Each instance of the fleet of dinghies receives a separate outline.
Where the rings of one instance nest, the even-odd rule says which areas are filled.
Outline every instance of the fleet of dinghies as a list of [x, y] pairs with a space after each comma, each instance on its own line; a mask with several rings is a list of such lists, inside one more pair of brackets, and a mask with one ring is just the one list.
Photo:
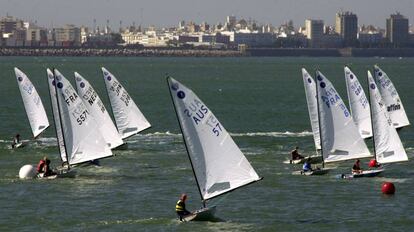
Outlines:
[[[323, 164], [327, 163], [373, 157], [380, 164], [405, 161], [408, 159], [398, 134], [394, 129], [409, 125], [407, 117], [397, 91], [387, 76], [378, 66], [374, 66], [374, 72], [378, 78], [374, 79], [369, 71], [368, 77], [370, 100], [366, 97], [363, 87], [349, 67], [345, 65], [344, 70], [346, 82], [346, 87], [351, 111], [349, 111], [330, 81], [319, 71], [316, 72], [316, 83], [308, 72], [302, 67], [302, 74], [311, 126], [316, 149], [321, 148]], [[360, 173], [343, 174], [344, 177], [368, 177], [375, 176], [383, 172], [383, 168], [365, 170]], [[372, 155], [369, 151], [363, 139], [373, 137], [374, 151]], [[325, 174], [326, 172], [317, 170], [315, 174]], [[314, 175], [315, 173], [309, 171], [306, 175]], [[393, 115], [397, 122], [393, 122]], [[384, 100], [388, 98], [388, 103]]]
[[[68, 174], [71, 167], [81, 164], [112, 156], [112, 149], [116, 148], [124, 143], [122, 139], [135, 135], [141, 131], [150, 127], [149, 123], [126, 91], [111, 73], [102, 67], [107, 84], [109, 97], [112, 104], [115, 117], [121, 117], [121, 119], [115, 118], [118, 123], [120, 131], [117, 130], [104, 105], [98, 95], [88, 81], [75, 71], [76, 91], [69, 81], [56, 69], [53, 70], [47, 69], [47, 76], [52, 112], [60, 158], [62, 162], [63, 169], [57, 169], [57, 175], [48, 178], [73, 176]], [[40, 98], [31, 82], [23, 72], [15, 68], [16, 77], [19, 85], [27, 114], [35, 137], [49, 126], [47, 116]], [[32, 165], [30, 169], [26, 164], [25, 170], [21, 176], [23, 178], [34, 177], [35, 173]]]
[[[375, 64], [373, 77], [370, 71], [367, 72], [368, 97], [354, 72], [347, 66], [343, 67], [350, 111], [330, 80], [317, 69], [315, 79], [302, 67], [302, 76], [316, 155], [299, 160], [289, 160], [289, 163], [298, 164], [310, 159], [322, 163], [322, 167], [299, 174], [312, 175], [325, 175], [333, 168], [327, 168], [324, 164], [374, 157], [378, 163], [383, 164], [407, 161], [408, 158], [396, 129], [404, 127], [410, 124], [397, 91], [386, 73]], [[72, 168], [77, 165], [113, 156], [112, 150], [124, 144], [126, 139], [152, 126], [148, 121], [118, 79], [106, 69], [101, 68], [114, 119], [115, 125], [98, 94], [87, 80], [77, 72], [74, 73], [76, 88], [56, 69], [46, 69], [53, 119], [62, 167], [51, 178], [73, 176]], [[221, 123], [195, 93], [190, 89], [171, 77], [167, 77], [168, 87], [202, 203], [202, 208], [185, 217], [183, 221], [200, 220], [210, 220], [214, 218], [215, 206], [207, 207], [206, 203], [212, 199], [261, 180], [259, 176]], [[14, 68], [15, 74], [34, 139], [49, 126], [45, 109], [35, 88], [27, 76], [20, 69]], [[371, 177], [384, 172], [383, 166], [358, 173], [342, 174], [342, 177]], [[34, 168], [30, 165], [24, 165], [20, 171], [20, 178], [34, 177]], [[372, 137], [373, 153], [368, 150], [365, 140]]]

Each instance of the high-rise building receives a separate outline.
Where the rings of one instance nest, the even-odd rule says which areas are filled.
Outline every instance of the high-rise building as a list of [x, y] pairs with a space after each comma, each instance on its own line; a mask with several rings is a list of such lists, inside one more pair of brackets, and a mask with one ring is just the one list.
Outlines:
[[342, 38], [344, 43], [344, 46], [355, 46], [357, 43], [358, 21], [357, 16], [354, 14], [350, 12], [338, 12], [336, 15], [336, 19], [335, 32], [339, 34]]
[[4, 33], [12, 33], [17, 30], [22, 29], [23, 29], [24, 25], [24, 23], [22, 20], [15, 18], [11, 16], [6, 16], [0, 20], [0, 31]]
[[307, 19], [305, 20], [306, 32], [306, 36], [310, 43], [310, 47], [321, 47], [322, 38], [324, 33], [323, 34], [324, 28], [324, 24], [323, 20], [317, 20]]
[[393, 44], [394, 47], [402, 47], [408, 43], [409, 35], [409, 22], [407, 18], [406, 18], [398, 12], [396, 13], [398, 14], [392, 14], [386, 21], [386, 37], [389, 42]]

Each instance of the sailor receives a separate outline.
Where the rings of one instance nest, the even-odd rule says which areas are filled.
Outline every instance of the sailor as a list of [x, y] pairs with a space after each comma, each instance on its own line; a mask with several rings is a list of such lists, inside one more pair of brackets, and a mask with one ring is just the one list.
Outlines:
[[309, 158], [307, 158], [307, 159], [303, 165], [303, 172], [313, 171], [311, 170], [313, 170], [311, 166], [311, 161], [310, 163], [311, 159]]
[[357, 159], [352, 168], [352, 173], [358, 174], [363, 172], [360, 166], [360, 161], [361, 160]]
[[12, 148], [15, 148], [17, 144], [21, 143], [20, 142], [20, 135], [18, 134], [16, 134], [13, 139], [12, 144]]
[[291, 151], [291, 160], [297, 160], [305, 158], [301, 155], [300, 155], [298, 151], [299, 147], [297, 145], [294, 150]]
[[37, 172], [38, 174], [42, 174], [43, 172], [43, 177], [54, 175], [56, 174], [51, 170], [50, 165], [51, 161], [46, 157], [48, 156], [44, 156], [43, 159], [40, 160], [37, 166]]
[[187, 211], [185, 206], [185, 202], [187, 198], [187, 195], [183, 193], [182, 195], [181, 193], [180, 199], [177, 201], [176, 206], [176, 212], [179, 217], [180, 221], [183, 221], [183, 218], [187, 215], [191, 214], [191, 212]]

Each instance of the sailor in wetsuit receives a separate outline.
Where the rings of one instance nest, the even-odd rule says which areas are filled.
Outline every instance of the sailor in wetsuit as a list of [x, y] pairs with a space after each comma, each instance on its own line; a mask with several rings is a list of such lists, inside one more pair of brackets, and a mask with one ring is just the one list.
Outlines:
[[303, 172], [306, 172], [313, 171], [312, 167], [311, 166], [310, 158], [308, 158], [305, 162], [303, 166]]
[[183, 221], [183, 217], [185, 217], [187, 215], [191, 214], [191, 212], [187, 211], [185, 206], [185, 202], [187, 198], [187, 195], [185, 194], [181, 194], [180, 198], [176, 204], [176, 212], [179, 217], [180, 221]]
[[297, 147], [299, 146], [295, 147], [295, 149], [291, 151], [291, 160], [298, 160], [304, 158], [302, 155], [300, 155], [298, 151], [299, 147]]
[[357, 159], [352, 168], [352, 173], [357, 174], [359, 174], [363, 172], [360, 166], [360, 161], [361, 160]]

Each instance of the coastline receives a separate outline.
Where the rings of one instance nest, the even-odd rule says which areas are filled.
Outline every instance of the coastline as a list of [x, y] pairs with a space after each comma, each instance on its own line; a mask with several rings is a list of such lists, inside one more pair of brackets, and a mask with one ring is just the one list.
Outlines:
[[0, 48], [0, 56], [73, 56], [75, 57], [80, 56], [84, 57], [93, 56], [147, 57], [414, 57], [414, 48], [248, 48], [243, 51], [234, 50], [196, 49], [164, 48], [142, 48], [138, 49], [134, 48]]

